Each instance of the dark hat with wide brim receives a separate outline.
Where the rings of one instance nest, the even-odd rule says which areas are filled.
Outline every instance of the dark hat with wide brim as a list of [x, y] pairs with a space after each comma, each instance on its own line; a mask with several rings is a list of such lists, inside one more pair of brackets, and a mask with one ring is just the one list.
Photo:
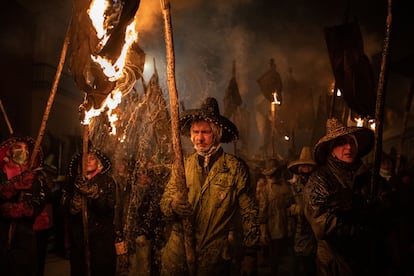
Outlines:
[[[81, 174], [82, 170], [82, 153], [76, 153], [71, 159], [69, 166], [68, 173], [70, 177], [75, 177], [80, 174]], [[102, 164], [103, 168], [101, 172], [99, 173], [104, 174], [111, 170], [112, 164], [108, 157], [102, 152], [96, 149], [92, 149], [87, 153], [96, 155]]]
[[[0, 144], [0, 163], [2, 168], [3, 166], [5, 157], [7, 156], [9, 150], [12, 145], [18, 142], [24, 142], [28, 145], [29, 149], [29, 160], [30, 160], [33, 153], [35, 144], [35, 140], [32, 137], [28, 136], [13, 136], [4, 141]], [[41, 148], [42, 147], [39, 147], [35, 162], [32, 165], [33, 168], [35, 168], [43, 165], [43, 152]]]
[[293, 161], [288, 164], [288, 168], [292, 173], [297, 174], [300, 172], [298, 170], [300, 166], [306, 165], [311, 166], [315, 168], [317, 165], [312, 156], [311, 148], [309, 147], [303, 147], [300, 154], [299, 159]]
[[359, 127], [353, 126], [349, 127], [344, 125], [335, 118], [331, 118], [327, 120], [326, 129], [327, 134], [320, 139], [317, 143], [314, 148], [314, 155], [315, 161], [319, 164], [324, 164], [328, 155], [330, 152], [330, 142], [342, 136], [350, 134], [355, 136], [358, 144], [358, 157], [362, 158], [364, 156], [370, 152], [374, 145], [374, 132], [366, 127]]
[[180, 115], [180, 120], [181, 133], [186, 136], [190, 137], [190, 130], [192, 122], [200, 120], [204, 120], [213, 123], [222, 128], [222, 137], [220, 142], [224, 143], [228, 143], [234, 140], [237, 140], [239, 136], [238, 130], [234, 123], [225, 117], [220, 114], [218, 104], [216, 98], [208, 97], [204, 102], [199, 109], [192, 109], [184, 111]]

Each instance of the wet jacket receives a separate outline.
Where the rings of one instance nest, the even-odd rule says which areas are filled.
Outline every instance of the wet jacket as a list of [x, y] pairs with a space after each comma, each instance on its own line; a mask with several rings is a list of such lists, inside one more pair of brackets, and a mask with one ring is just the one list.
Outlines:
[[370, 260], [370, 238], [373, 234], [373, 219], [371, 207], [368, 203], [371, 175], [361, 161], [349, 165], [329, 155], [326, 165], [321, 166], [316, 172], [311, 175], [308, 182], [303, 191], [304, 195], [304, 209], [305, 215], [312, 227], [317, 239], [317, 261], [318, 275], [327, 275], [331, 276], [340, 275], [368, 275]]
[[[86, 181], [89, 188], [97, 186], [98, 190], [97, 194], [92, 197], [86, 195], [87, 209], [87, 215], [88, 225], [87, 223], [91, 275], [115, 275], [115, 269], [116, 260], [115, 249], [115, 238], [114, 215], [116, 191], [114, 179], [107, 173], [102, 174], [100, 173]], [[80, 198], [83, 196], [73, 183], [68, 183], [64, 190], [62, 203], [70, 210], [69, 221], [69, 227], [71, 275], [86, 275], [84, 233], [82, 218], [82, 211]]]
[[[198, 154], [195, 153], [185, 159], [186, 182], [188, 189], [188, 200], [194, 208], [194, 214], [192, 218], [194, 227], [194, 238], [196, 260], [198, 269], [208, 267], [213, 267], [223, 261], [230, 259], [229, 250], [230, 242], [228, 238], [230, 232], [238, 215], [240, 215], [243, 233], [243, 244], [245, 248], [254, 248], [259, 242], [258, 209], [254, 197], [254, 192], [250, 189], [248, 169], [244, 162], [235, 157], [220, 150], [217, 154], [204, 181], [203, 180], [203, 169], [200, 163]], [[172, 230], [166, 245], [163, 249], [163, 266], [168, 267], [167, 271], [171, 275], [185, 275], [185, 257], [183, 237], [182, 221], [174, 215], [171, 205], [172, 199], [177, 194], [179, 183], [175, 183], [174, 175], [167, 185], [161, 201], [161, 210], [173, 222]]]
[[312, 229], [304, 214], [303, 207], [303, 190], [304, 186], [300, 180], [298, 176], [291, 184], [292, 191], [295, 199], [295, 204], [290, 209], [289, 214], [295, 219], [294, 240], [294, 254], [301, 256], [311, 256], [316, 254], [316, 239]]

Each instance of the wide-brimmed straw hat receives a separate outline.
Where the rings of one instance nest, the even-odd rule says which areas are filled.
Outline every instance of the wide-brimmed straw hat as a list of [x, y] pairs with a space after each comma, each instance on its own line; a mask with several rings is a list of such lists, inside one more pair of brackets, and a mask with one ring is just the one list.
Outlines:
[[190, 137], [190, 130], [192, 122], [198, 120], [205, 120], [213, 123], [222, 128], [222, 137], [220, 142], [227, 143], [238, 139], [239, 135], [237, 127], [228, 119], [220, 114], [219, 107], [216, 99], [212, 97], [208, 97], [203, 103], [199, 109], [192, 109], [184, 111], [180, 115], [180, 120], [181, 133], [186, 136]]
[[[80, 174], [81, 174], [82, 166], [82, 153], [76, 153], [71, 159], [69, 166], [68, 173], [70, 177], [75, 177]], [[88, 153], [90, 154], [94, 154], [100, 161], [103, 167], [100, 173], [104, 174], [111, 170], [112, 164], [108, 157], [101, 151], [97, 149], [90, 149]]]
[[[35, 144], [35, 140], [32, 137], [28, 136], [13, 136], [4, 141], [0, 144], [0, 166], [3, 167], [6, 158], [8, 154], [10, 147], [14, 144], [18, 142], [24, 142], [28, 145], [29, 149], [29, 160], [30, 160], [33, 153], [34, 148]], [[35, 162], [31, 165], [35, 168], [43, 165], [43, 152], [41, 148], [42, 147], [39, 147]]]
[[314, 155], [315, 161], [319, 164], [324, 164], [328, 155], [330, 152], [330, 142], [334, 140], [339, 137], [350, 134], [354, 135], [357, 141], [358, 145], [358, 157], [362, 157], [370, 152], [374, 145], [374, 132], [366, 127], [357, 127], [353, 126], [349, 127], [342, 124], [337, 118], [331, 118], [327, 120], [326, 129], [326, 135], [321, 138], [317, 143], [314, 148]]
[[309, 147], [303, 147], [300, 154], [299, 159], [293, 161], [288, 164], [288, 168], [292, 173], [297, 174], [299, 173], [298, 168], [303, 165], [307, 165], [311, 166], [315, 168], [317, 164], [316, 163], [312, 157], [311, 148]]

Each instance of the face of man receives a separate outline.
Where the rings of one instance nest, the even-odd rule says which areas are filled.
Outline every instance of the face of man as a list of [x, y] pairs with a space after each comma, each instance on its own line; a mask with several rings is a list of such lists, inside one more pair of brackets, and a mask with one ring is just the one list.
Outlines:
[[194, 146], [194, 147], [197, 151], [206, 152], [212, 147], [214, 141], [214, 137], [213, 132], [208, 122], [206, 121], [194, 121], [191, 127], [191, 140]]
[[354, 162], [358, 152], [358, 145], [357, 145], [355, 137], [352, 135], [345, 135], [334, 140], [333, 143], [333, 147], [331, 153], [333, 156], [342, 161], [348, 163], [352, 163]]
[[17, 142], [11, 146], [10, 150], [11, 156], [11, 160], [12, 158], [13, 162], [21, 166], [27, 164], [29, 156], [29, 152], [28, 145], [24, 142]]

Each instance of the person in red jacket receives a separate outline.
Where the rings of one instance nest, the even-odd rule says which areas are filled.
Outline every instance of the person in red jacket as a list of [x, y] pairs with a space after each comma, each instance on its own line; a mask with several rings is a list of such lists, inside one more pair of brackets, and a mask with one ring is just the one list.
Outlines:
[[0, 144], [0, 275], [35, 275], [36, 271], [37, 261], [36, 240], [33, 226], [35, 219], [41, 212], [44, 208], [45, 201], [41, 173], [42, 154], [40, 149], [34, 164], [30, 164], [31, 156], [33, 153], [35, 141], [29, 137], [11, 137]]

